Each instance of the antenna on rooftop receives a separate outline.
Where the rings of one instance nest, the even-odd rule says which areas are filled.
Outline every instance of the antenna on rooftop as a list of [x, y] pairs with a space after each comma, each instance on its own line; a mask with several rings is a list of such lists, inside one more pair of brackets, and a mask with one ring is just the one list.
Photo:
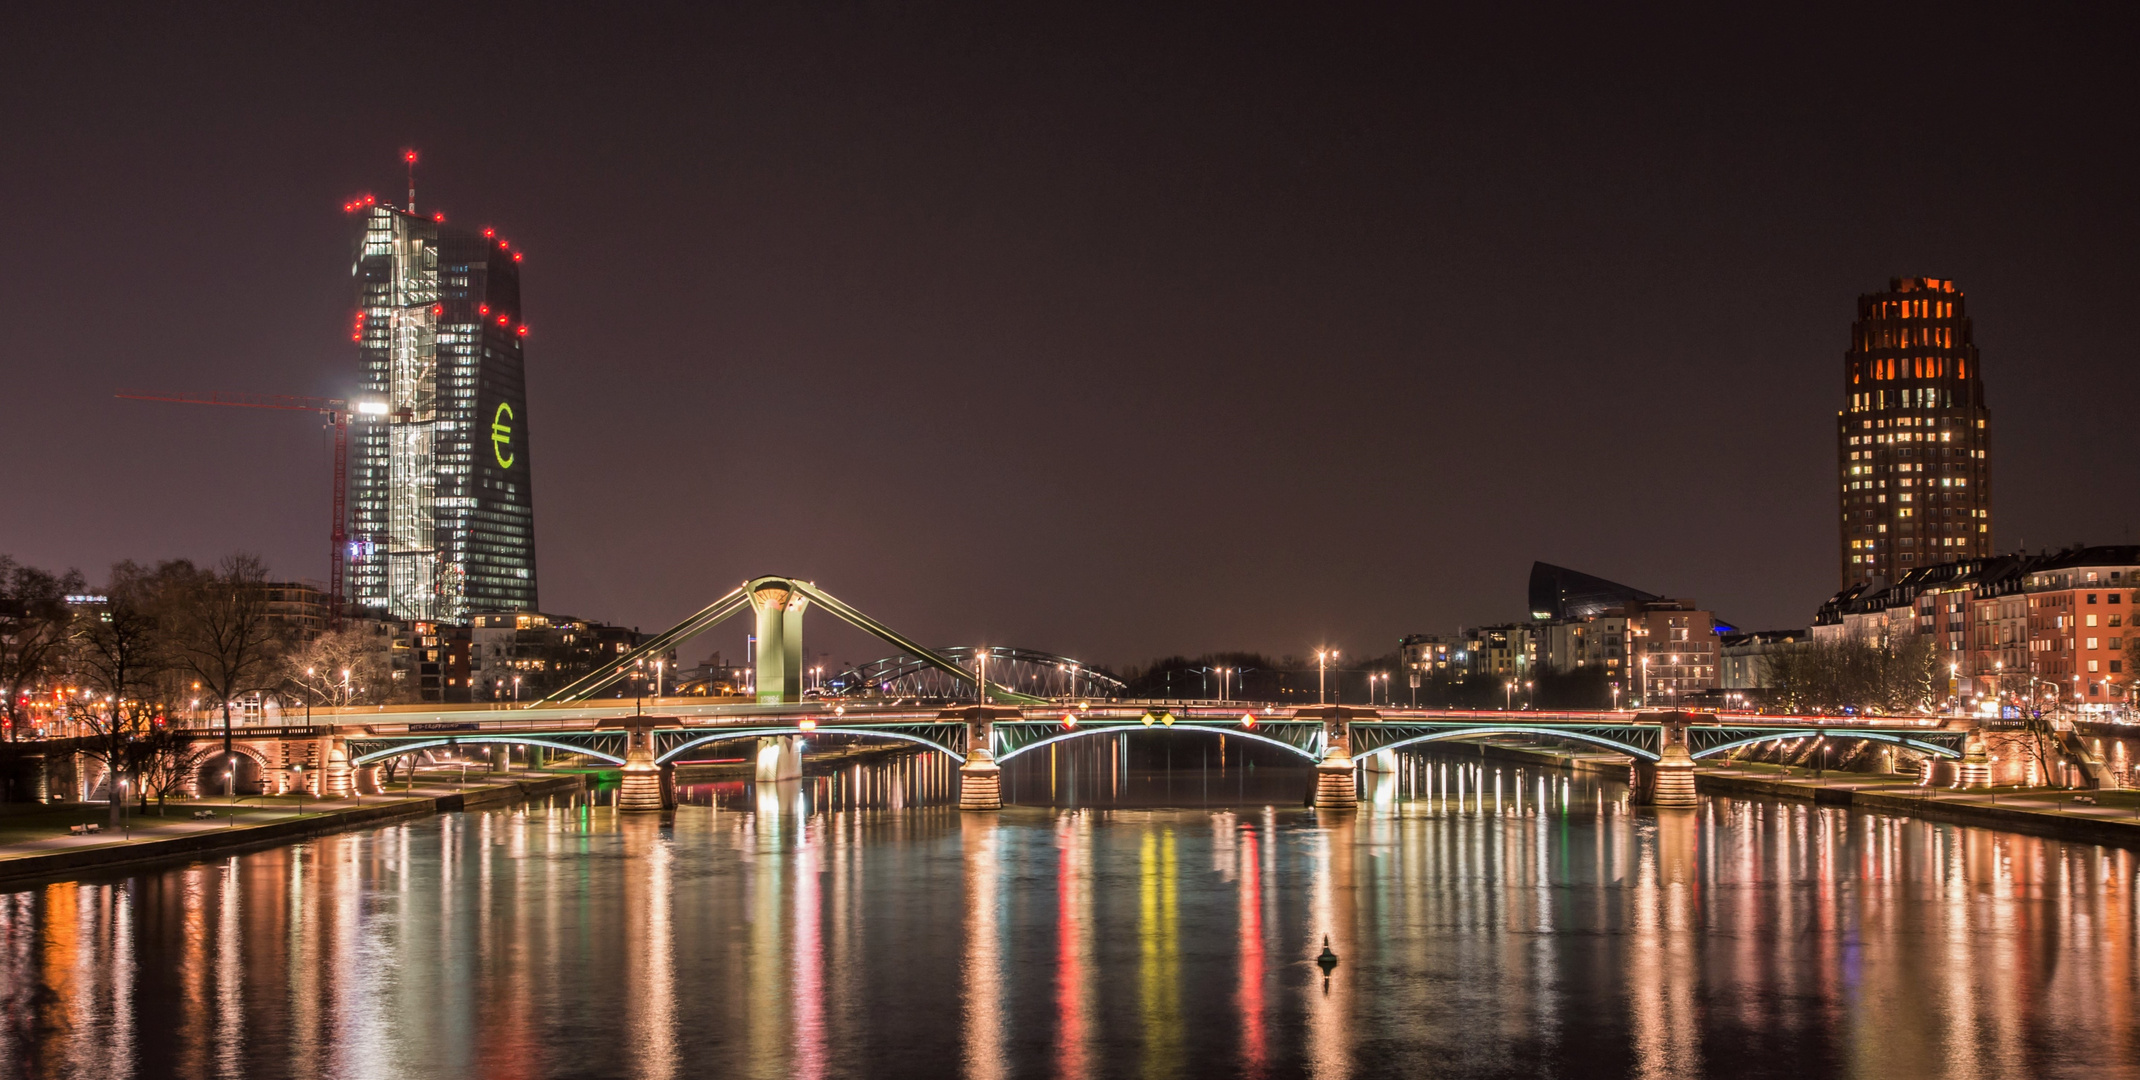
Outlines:
[[408, 198], [406, 208], [410, 214], [414, 214], [416, 210], [416, 189], [414, 175], [414, 167], [418, 160], [418, 153], [412, 148], [404, 150], [404, 157], [408, 172]]

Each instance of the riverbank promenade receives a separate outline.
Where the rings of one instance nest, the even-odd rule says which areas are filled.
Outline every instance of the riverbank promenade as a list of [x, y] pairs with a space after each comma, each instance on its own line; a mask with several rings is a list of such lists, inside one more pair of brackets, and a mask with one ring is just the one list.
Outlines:
[[124, 827], [111, 827], [109, 803], [0, 804], [0, 881], [48, 876], [220, 848], [277, 841], [364, 824], [455, 809], [554, 790], [577, 789], [584, 782], [581, 774], [531, 770], [462, 773], [440, 769], [375, 794], [326, 799], [278, 795], [174, 799], [165, 804], [127, 805]]

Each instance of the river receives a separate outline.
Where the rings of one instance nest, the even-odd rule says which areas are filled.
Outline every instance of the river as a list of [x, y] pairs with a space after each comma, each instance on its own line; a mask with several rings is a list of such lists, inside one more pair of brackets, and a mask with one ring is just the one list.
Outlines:
[[[2133, 852], [1797, 803], [1712, 797], [1683, 812], [1629, 807], [1620, 785], [1465, 757], [1411, 757], [1349, 818], [1303, 810], [1307, 771], [1268, 757], [1199, 757], [1199, 741], [1154, 739], [1127, 757], [1119, 740], [1014, 764], [1005, 786], [1020, 802], [999, 814], [960, 814], [945, 759], [911, 753], [785, 784], [688, 786], [673, 816], [621, 818], [597, 796], [440, 816], [252, 852], [0, 894], [0, 1076], [255, 1077], [1414, 1076], [2114, 1077], [2140, 1075], [2134, 1020], [2140, 963]], [[1314, 963], [1326, 940], [1338, 963], [1327, 974]], [[1151, 744], [1172, 741], [1169, 772]]]

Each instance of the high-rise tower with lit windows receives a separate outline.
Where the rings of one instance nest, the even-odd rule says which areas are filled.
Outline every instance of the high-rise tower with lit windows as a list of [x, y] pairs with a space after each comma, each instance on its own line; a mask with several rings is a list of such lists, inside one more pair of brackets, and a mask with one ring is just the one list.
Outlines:
[[1838, 468], [1840, 483], [1840, 575], [1843, 588], [1861, 582], [1890, 582], [1923, 565], [1991, 555], [1992, 531], [1988, 415], [1978, 355], [1962, 293], [1950, 279], [1897, 278], [1886, 291], [1861, 296], [1844, 367], [1846, 406], [1838, 415]]
[[448, 228], [442, 221], [365, 200], [350, 207], [360, 221], [353, 268], [358, 294], [356, 325], [362, 391], [355, 406], [357, 426], [351, 464], [349, 601], [405, 619], [465, 623], [473, 613], [536, 609], [537, 591], [524, 358], [526, 327], [521, 306], [518, 253], [488, 230]]

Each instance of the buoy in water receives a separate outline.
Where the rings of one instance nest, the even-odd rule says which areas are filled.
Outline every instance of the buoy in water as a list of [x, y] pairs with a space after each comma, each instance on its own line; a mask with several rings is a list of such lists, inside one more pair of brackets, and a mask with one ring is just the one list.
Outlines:
[[1316, 962], [1327, 977], [1330, 973], [1339, 963], [1339, 958], [1330, 947], [1327, 933], [1324, 938], [1322, 953], [1317, 957]]

